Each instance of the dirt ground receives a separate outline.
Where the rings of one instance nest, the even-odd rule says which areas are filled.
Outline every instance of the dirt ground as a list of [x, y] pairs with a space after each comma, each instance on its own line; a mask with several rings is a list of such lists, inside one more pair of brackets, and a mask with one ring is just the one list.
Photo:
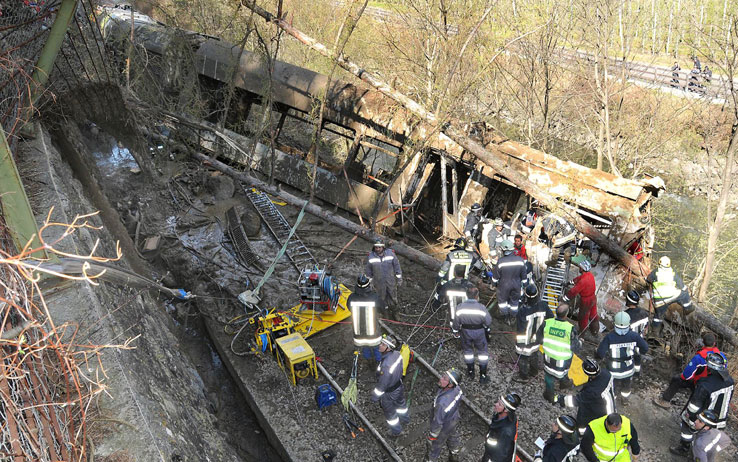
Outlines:
[[[166, 285], [185, 288], [198, 296], [196, 304], [179, 302], [166, 304], [173, 317], [183, 326], [183, 336], [192, 336], [190, 353], [203, 368], [198, 370], [211, 387], [211, 403], [221, 416], [220, 422], [233, 432], [233, 442], [243, 449], [244, 460], [276, 460], [274, 454], [264, 450], [265, 444], [223, 368], [220, 359], [197, 326], [203, 318], [222, 325], [245, 312], [235, 297], [248, 286], [259, 282], [261, 271], [238, 264], [225, 231], [224, 212], [234, 204], [241, 212], [253, 215], [242, 192], [230, 179], [194, 164], [161, 160], [158, 164], [165, 186], [161, 189], [152, 188], [124, 162], [111, 164], [109, 150], [98, 161], [106, 175], [105, 190], [140, 249], [145, 238], [158, 235], [163, 239], [157, 249], [142, 255], [158, 269]], [[304, 443], [315, 453], [330, 447], [340, 454], [336, 460], [381, 460], [386, 456], [366, 432], [353, 440], [343, 427], [337, 406], [321, 413], [315, 409], [313, 397], [316, 383], [310, 379], [290, 388], [272, 357], [247, 357], [231, 359], [251, 365], [253, 373], [264, 378], [264, 386], [284, 395], [284, 407], [278, 411], [291, 415], [322, 438]], [[491, 407], [499, 395], [507, 391], [518, 391], [524, 402], [518, 413], [520, 420], [519, 445], [532, 455], [537, 437], [547, 438], [552, 420], [565, 411], [542, 400], [543, 376], [525, 385], [512, 381], [516, 365], [511, 328], [495, 318], [491, 345], [490, 384], [486, 386], [467, 380], [461, 385], [465, 395], [491, 416]], [[392, 327], [439, 371], [463, 366], [458, 341], [449, 338], [444, 312], [432, 313], [427, 303], [435, 283], [435, 272], [401, 257], [405, 283], [399, 295], [403, 318]], [[672, 364], [661, 359], [658, 351], [646, 358], [643, 376], [637, 380], [630, 403], [617, 405], [619, 410], [632, 419], [641, 436], [642, 462], [673, 461], [667, 447], [679, 439], [678, 415], [688, 396], [678, 394], [678, 403], [669, 412], [653, 405], [651, 401], [665, 386], [665, 380], [672, 372]], [[359, 239], [335, 258], [352, 236], [308, 214], [297, 232], [321, 264], [331, 263], [335, 279], [351, 288], [362, 268], [371, 244]], [[394, 442], [405, 460], [421, 460], [424, 453], [429, 414], [436, 388], [436, 379], [418, 365], [410, 365], [405, 383], [407, 393], [412, 392], [411, 407], [412, 421], [402, 437]], [[310, 344], [339, 384], [347, 384], [353, 353], [350, 324], [340, 324], [310, 338]], [[287, 308], [297, 304], [297, 271], [283, 258], [261, 292], [264, 306]], [[462, 437], [465, 445], [461, 460], [477, 460], [482, 454], [486, 425], [467, 408], [462, 408]], [[386, 437], [386, 429], [380, 407], [367, 401], [374, 384], [374, 364], [361, 360], [359, 370], [359, 406]], [[264, 268], [277, 253], [278, 245], [264, 226], [260, 236], [251, 240]], [[293, 206], [278, 207], [292, 224], [298, 211]], [[738, 442], [734, 418], [729, 427], [730, 436]], [[586, 343], [584, 355], [592, 355], [596, 345]], [[483, 303], [491, 299], [493, 292], [483, 290]], [[444, 254], [439, 246], [428, 246], [427, 250]]]

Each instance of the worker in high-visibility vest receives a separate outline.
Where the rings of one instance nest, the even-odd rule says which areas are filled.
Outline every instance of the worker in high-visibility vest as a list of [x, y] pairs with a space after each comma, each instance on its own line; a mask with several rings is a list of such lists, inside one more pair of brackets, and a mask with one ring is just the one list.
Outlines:
[[475, 261], [475, 255], [473, 250], [467, 250], [467, 244], [464, 238], [457, 238], [454, 245], [454, 249], [447, 254], [446, 258], [442, 264], [438, 274], [437, 281], [440, 285], [456, 276], [455, 268], [460, 266], [464, 268], [463, 278], [467, 278], [470, 270]]
[[570, 306], [566, 303], [561, 303], [557, 308], [555, 318], [546, 320], [541, 327], [543, 336], [544, 368], [544, 377], [545, 385], [544, 398], [553, 403], [555, 399], [555, 390], [557, 381], [561, 389], [570, 388], [573, 382], [567, 377], [574, 353], [579, 351], [581, 343], [577, 336], [577, 328], [566, 319]]
[[382, 307], [380, 303], [377, 295], [370, 287], [370, 280], [364, 273], [358, 276], [356, 285], [354, 290], [348, 298], [346, 303], [351, 312], [353, 329], [353, 339], [354, 345], [361, 348], [362, 354], [365, 359], [374, 359], [377, 363], [381, 361], [381, 354], [378, 347], [381, 341], [381, 332], [379, 328], [378, 319], [380, 314], [379, 311]]
[[635, 426], [628, 418], [617, 413], [613, 413], [594, 420], [590, 422], [580, 444], [581, 452], [589, 462], [623, 462], [636, 461], [640, 452], [640, 446]]
[[648, 275], [646, 281], [652, 285], [653, 301], [656, 311], [654, 315], [652, 332], [657, 335], [660, 335], [663, 328], [663, 321], [669, 305], [673, 303], [678, 303], [683, 309], [685, 315], [691, 314], [694, 310], [689, 293], [684, 283], [671, 267], [671, 262], [669, 256], [662, 256], [659, 260], [659, 266]]

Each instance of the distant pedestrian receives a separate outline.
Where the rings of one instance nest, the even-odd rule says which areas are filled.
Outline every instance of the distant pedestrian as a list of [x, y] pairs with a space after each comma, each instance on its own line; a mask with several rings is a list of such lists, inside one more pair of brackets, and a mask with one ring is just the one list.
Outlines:
[[692, 56], [693, 64], [693, 68], [697, 70], [698, 72], [701, 71], [701, 64], [699, 58], [695, 55]]
[[679, 62], [674, 62], [674, 64], [671, 68], [672, 76], [671, 83], [671, 87], [676, 88], [680, 88], [679, 81], [679, 72], [681, 69], [678, 63]]

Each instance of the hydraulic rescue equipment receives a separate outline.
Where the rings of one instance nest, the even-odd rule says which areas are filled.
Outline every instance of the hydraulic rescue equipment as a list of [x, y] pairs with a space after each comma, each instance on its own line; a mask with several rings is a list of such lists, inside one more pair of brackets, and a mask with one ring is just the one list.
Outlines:
[[313, 376], [317, 379], [317, 372], [314, 352], [305, 339], [349, 317], [351, 313], [346, 304], [351, 291], [343, 285], [335, 282], [329, 272], [316, 266], [302, 271], [298, 280], [300, 303], [285, 311], [279, 311], [275, 308], [268, 310], [262, 310], [262, 314], [250, 319], [250, 323], [256, 325], [255, 336], [256, 353], [268, 351], [277, 356], [278, 364], [289, 373], [291, 382], [296, 385], [297, 380]]

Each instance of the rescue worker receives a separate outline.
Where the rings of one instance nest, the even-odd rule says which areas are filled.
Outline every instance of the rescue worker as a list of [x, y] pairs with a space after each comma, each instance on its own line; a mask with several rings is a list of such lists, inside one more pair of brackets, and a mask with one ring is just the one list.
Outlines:
[[385, 249], [385, 245], [382, 239], [377, 239], [367, 259], [365, 272], [372, 282], [382, 306], [382, 309], [388, 310], [390, 315], [393, 319], [397, 319], [397, 287], [402, 285], [402, 273], [399, 260], [392, 249]]
[[717, 353], [708, 353], [706, 360], [707, 364], [708, 375], [698, 381], [696, 387], [681, 415], [682, 419], [680, 434], [680, 444], [669, 449], [672, 454], [686, 457], [689, 452], [689, 448], [694, 438], [695, 422], [699, 414], [705, 410], [713, 411], [716, 415], [715, 428], [720, 429], [725, 428], [728, 415], [729, 405], [733, 393], [734, 381], [727, 370], [727, 362], [723, 356]]
[[469, 271], [473, 264], [475, 259], [473, 253], [466, 250], [466, 241], [462, 238], [457, 238], [454, 244], [454, 249], [449, 252], [438, 273], [438, 282], [441, 284], [451, 279], [451, 275], [455, 275], [454, 267], [460, 266], [464, 268], [464, 278], [468, 277]]
[[522, 219], [520, 223], [520, 230], [523, 234], [528, 235], [532, 231], [536, 224], [538, 216], [534, 209], [529, 209], [525, 215]]
[[722, 431], [716, 428], [718, 416], [712, 410], [704, 410], [699, 414], [698, 418], [695, 422], [695, 428], [697, 432], [694, 437], [691, 450], [694, 462], [714, 462], [717, 458], [722, 450], [729, 446], [731, 442], [730, 438]]
[[551, 253], [547, 264], [555, 264], [558, 260], [560, 253], [563, 250], [566, 259], [576, 250], [576, 230], [574, 226], [563, 218], [554, 214], [550, 214], [542, 219], [542, 228], [543, 234], [540, 236], [543, 240], [551, 249]]
[[487, 371], [489, 356], [487, 343], [492, 319], [485, 306], [478, 302], [479, 291], [475, 286], [467, 290], [467, 300], [458, 306], [452, 328], [454, 332], [460, 331], [461, 344], [468, 375], [472, 380], [475, 376], [474, 362], [475, 354], [479, 365], [480, 383], [485, 384], [489, 382]]
[[527, 382], [538, 374], [539, 368], [539, 348], [543, 340], [539, 335], [541, 327], [546, 319], [553, 317], [546, 301], [540, 300], [537, 286], [532, 282], [526, 286], [524, 299], [517, 312], [516, 352], [520, 355], [518, 360], [519, 372], [513, 379], [520, 382]]
[[552, 426], [552, 433], [546, 441], [542, 450], [537, 452], [534, 457], [534, 462], [574, 462], [579, 451], [579, 440], [577, 432], [577, 422], [572, 416], [566, 415], [562, 415], [555, 420]]
[[[625, 312], [630, 316], [630, 327], [632, 331], [638, 334], [644, 339], [647, 332], [649, 317], [649, 315], [647, 311], [639, 307], [640, 296], [636, 290], [630, 290], [626, 295], [626, 308]], [[634, 358], [635, 375], [637, 378], [640, 374], [642, 361], [641, 351], [637, 346]]]
[[444, 303], [448, 304], [450, 317], [450, 324], [453, 328], [453, 322], [455, 318], [458, 305], [467, 300], [467, 290], [476, 286], [465, 278], [465, 268], [460, 265], [454, 266], [454, 279], [444, 283], [435, 296], [435, 307], [438, 308]]
[[410, 418], [409, 411], [404, 395], [404, 388], [402, 380], [403, 368], [403, 360], [401, 354], [395, 350], [396, 345], [394, 340], [383, 334], [379, 348], [382, 357], [376, 371], [377, 384], [372, 392], [371, 402], [379, 402], [390, 430], [390, 435], [395, 437], [401, 434], [403, 426], [409, 423]]
[[616, 412], [616, 405], [612, 375], [608, 370], [600, 368], [599, 364], [592, 358], [586, 358], [582, 364], [582, 368], [588, 380], [576, 395], [557, 396], [556, 403], [570, 408], [577, 407], [577, 423], [580, 436], [584, 435], [589, 423], [593, 420]]
[[544, 379], [545, 385], [544, 398], [551, 402], [555, 402], [555, 390], [557, 381], [562, 389], [571, 387], [572, 382], [568, 377], [568, 373], [574, 352], [578, 352], [581, 344], [577, 336], [577, 328], [566, 320], [569, 308], [568, 304], [562, 303], [556, 308], [556, 318], [545, 320], [542, 327], [544, 360]]
[[460, 436], [457, 429], [457, 425], [460, 419], [460, 412], [462, 392], [459, 386], [461, 379], [461, 373], [453, 367], [443, 374], [438, 383], [439, 389], [434, 400], [430, 425], [430, 432], [428, 436], [428, 448], [426, 461], [433, 462], [437, 461], [444, 446], [448, 446], [449, 454], [449, 462], [459, 462], [458, 455], [462, 447]]
[[617, 392], [624, 399], [628, 400], [632, 389], [632, 378], [635, 373], [635, 366], [634, 357], [637, 351], [648, 353], [648, 344], [641, 336], [630, 329], [631, 320], [627, 313], [621, 311], [614, 316], [614, 330], [605, 336], [597, 348], [595, 356], [599, 359], [607, 359], [607, 369], [611, 372]]
[[486, 242], [489, 248], [488, 262], [490, 266], [498, 261], [502, 253], [502, 243], [510, 238], [511, 232], [510, 227], [505, 225], [502, 219], [498, 217], [494, 220], [492, 229], [488, 233], [486, 237]]
[[378, 362], [382, 359], [379, 350], [379, 345], [381, 341], [381, 332], [379, 328], [378, 319], [379, 300], [375, 292], [371, 290], [369, 278], [366, 275], [362, 274], [358, 276], [356, 285], [354, 290], [349, 296], [347, 300], [347, 305], [351, 312], [353, 324], [353, 342], [357, 347], [361, 347], [362, 355], [365, 359], [373, 359]]
[[517, 315], [521, 292], [522, 282], [527, 279], [527, 272], [525, 262], [522, 258], [513, 254], [513, 242], [506, 240], [501, 243], [501, 248], [504, 255], [498, 260], [492, 271], [492, 282], [497, 285], [497, 297], [499, 312], [506, 320], [510, 325]]
[[481, 227], [481, 218], [482, 206], [475, 202], [471, 207], [469, 212], [466, 217], [463, 231], [467, 241], [471, 243], [476, 243], [478, 234]]
[[482, 462], [513, 462], [515, 456], [518, 433], [518, 420], [515, 412], [521, 403], [521, 397], [516, 393], [512, 392], [500, 397], [493, 407], [494, 414], [491, 420], [485, 443], [485, 450]]
[[514, 238], [514, 254], [524, 259], [524, 260], [528, 260], [527, 252], [524, 244], [523, 243], [523, 239], [521, 235], [516, 235]]
[[524, 259], [526, 268], [526, 280], [523, 285], [526, 286], [530, 283], [534, 283], [533, 265], [528, 259], [527, 252], [521, 235], [516, 235], [513, 242], [514, 246], [514, 254]]
[[671, 267], [671, 262], [669, 256], [662, 256], [659, 260], [659, 267], [651, 272], [645, 280], [652, 285], [652, 297], [655, 309], [655, 313], [653, 319], [653, 334], [661, 336], [663, 328], [663, 321], [669, 305], [672, 303], [678, 303], [683, 309], [685, 315], [691, 314], [694, 310], [690, 296], [684, 283]]
[[654, 398], [653, 403], [667, 410], [671, 406], [670, 402], [680, 389], [688, 388], [692, 391], [694, 391], [697, 381], [708, 374], [706, 358], [709, 353], [716, 353], [724, 356], [716, 346], [717, 338], [712, 332], [706, 332], [701, 339], [702, 346], [692, 358], [682, 372], [673, 376], [670, 381], [669, 385], [660, 398]]
[[[640, 446], [637, 431], [630, 419], [617, 413], [613, 413], [594, 420], [590, 422], [586, 431], [582, 438], [580, 446], [581, 452], [589, 462], [628, 462], [636, 459], [640, 453]], [[634, 458], [631, 459], [631, 452]]]
[[596, 339], [598, 339], [599, 329], [599, 320], [597, 306], [596, 290], [594, 277], [591, 272], [591, 263], [584, 257], [578, 264], [581, 274], [573, 280], [574, 286], [568, 290], [562, 298], [565, 302], [574, 299], [575, 295], [580, 295], [580, 301], [578, 315], [579, 332], [584, 334], [588, 327], [591, 334]]

